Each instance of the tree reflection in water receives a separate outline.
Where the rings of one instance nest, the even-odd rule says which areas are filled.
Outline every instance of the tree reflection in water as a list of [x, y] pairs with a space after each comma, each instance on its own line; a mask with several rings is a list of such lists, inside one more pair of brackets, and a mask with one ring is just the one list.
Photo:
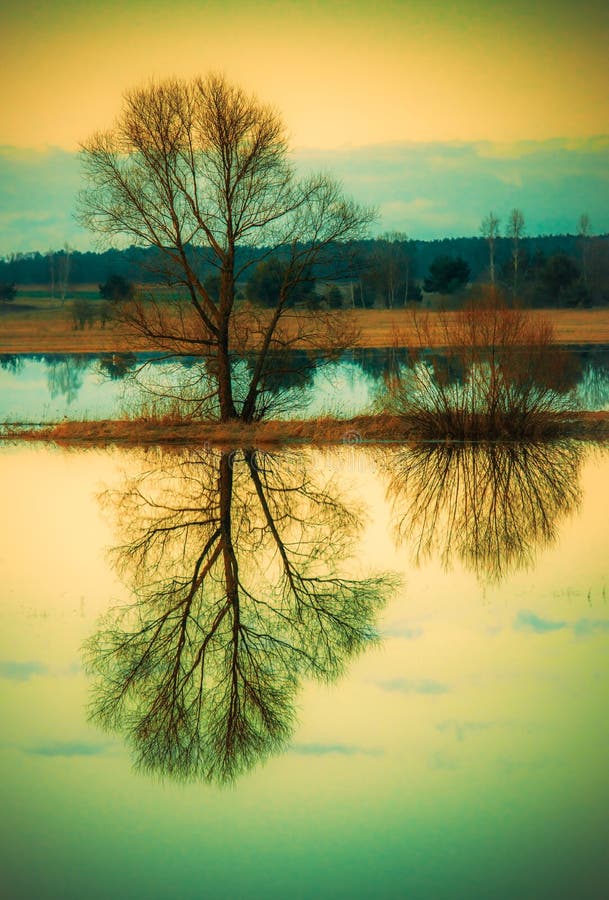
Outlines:
[[90, 364], [87, 356], [57, 354], [44, 356], [44, 361], [46, 368], [48, 390], [51, 398], [64, 397], [67, 403], [71, 404], [75, 401], [82, 386], [86, 370]]
[[301, 454], [222, 453], [209, 450], [192, 450], [173, 455], [159, 451], [153, 466], [119, 494], [110, 494], [126, 542], [115, 551], [117, 565], [134, 589], [134, 601], [129, 607], [115, 611], [86, 647], [87, 669], [96, 676], [91, 718], [109, 730], [124, 732], [134, 751], [137, 766], [146, 770], [183, 779], [196, 777], [226, 783], [286, 744], [294, 728], [294, 697], [304, 676], [327, 680], [338, 677], [348, 660], [375, 640], [374, 620], [395, 581], [386, 576], [352, 580], [338, 574], [359, 528], [358, 512], [347, 509], [333, 488], [317, 485]]
[[580, 501], [579, 474], [583, 447], [572, 440], [556, 442], [503, 444], [499, 443], [430, 445], [422, 444], [395, 452], [390, 464], [389, 495], [392, 499], [398, 540], [410, 544], [417, 563], [437, 552], [444, 567], [449, 568], [455, 556], [482, 580], [497, 583], [510, 571], [532, 565], [538, 547], [547, 546], [555, 540], [558, 522], [577, 508]]

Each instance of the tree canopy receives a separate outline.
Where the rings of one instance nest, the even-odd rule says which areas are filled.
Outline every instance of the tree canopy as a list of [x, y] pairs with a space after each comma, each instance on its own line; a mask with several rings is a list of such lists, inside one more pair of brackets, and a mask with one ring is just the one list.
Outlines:
[[293, 306], [297, 303], [303, 302], [311, 297], [315, 284], [309, 273], [303, 272], [301, 278], [293, 285], [286, 284], [286, 280], [288, 263], [283, 261], [277, 257], [273, 256], [261, 261], [254, 270], [248, 282], [247, 291], [248, 299], [266, 307], [274, 307], [279, 299], [283, 288], [286, 294], [286, 306]]
[[371, 307], [376, 300], [388, 308], [400, 307], [409, 302], [421, 300], [421, 293], [413, 278], [415, 268], [414, 259], [414, 247], [405, 234], [398, 232], [389, 232], [382, 235], [375, 241], [366, 261], [361, 280], [364, 302]]

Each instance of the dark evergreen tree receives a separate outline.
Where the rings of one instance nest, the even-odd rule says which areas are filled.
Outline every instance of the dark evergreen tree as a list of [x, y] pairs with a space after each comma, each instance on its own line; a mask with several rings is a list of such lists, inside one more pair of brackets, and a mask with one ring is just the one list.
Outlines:
[[102, 298], [112, 302], [117, 302], [126, 301], [132, 299], [135, 293], [133, 284], [127, 279], [121, 275], [113, 274], [103, 284], [99, 284], [99, 292]]
[[2, 303], [11, 302], [15, 299], [17, 291], [15, 283], [0, 282], [0, 300]]
[[470, 277], [470, 268], [467, 262], [461, 257], [439, 256], [429, 266], [429, 276], [425, 278], [424, 286], [425, 292], [451, 294], [464, 287]]

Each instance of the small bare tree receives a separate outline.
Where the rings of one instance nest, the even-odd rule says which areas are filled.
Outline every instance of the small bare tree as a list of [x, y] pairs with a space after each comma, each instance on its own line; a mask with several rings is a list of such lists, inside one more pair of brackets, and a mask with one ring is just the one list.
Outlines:
[[578, 235], [580, 240], [582, 260], [582, 271], [585, 288], [589, 289], [589, 253], [591, 230], [591, 223], [589, 215], [583, 212], [578, 221]]
[[405, 233], [397, 231], [383, 233], [376, 241], [371, 257], [368, 278], [382, 296], [385, 304], [389, 308], [405, 305], [408, 301], [408, 292], [411, 273], [411, 260], [407, 245], [408, 238]]
[[49, 286], [51, 296], [54, 300], [55, 296], [56, 268], [55, 253], [56, 252], [51, 249], [49, 249], [46, 254], [48, 260], [49, 266]]
[[71, 249], [66, 241], [62, 251], [58, 254], [57, 261], [57, 283], [62, 305], [64, 304], [69, 284], [70, 275]]
[[500, 219], [491, 211], [482, 221], [480, 229], [482, 235], [488, 243], [489, 251], [489, 272], [491, 285], [495, 285], [495, 242], [499, 234], [499, 229]]
[[[249, 422], [258, 416], [258, 396], [272, 360], [279, 323], [289, 313], [291, 293], [313, 271], [324, 278], [323, 268], [345, 242], [364, 236], [375, 214], [344, 197], [341, 187], [325, 174], [299, 179], [288, 159], [288, 144], [282, 120], [273, 109], [216, 74], [186, 82], [172, 79], [127, 92], [121, 114], [110, 131], [96, 134], [81, 147], [86, 185], [80, 196], [79, 220], [96, 233], [158, 248], [163, 278], [178, 291], [177, 302], [169, 309], [166, 302], [138, 299], [127, 306], [124, 322], [172, 356], [200, 354], [211, 361], [221, 420], [240, 418]], [[269, 311], [260, 333], [260, 318], [256, 324], [257, 363], [242, 397], [235, 399], [231, 374], [231, 343], [236, 316], [236, 285], [248, 267], [260, 261], [260, 253], [239, 260], [239, 249], [264, 246], [263, 257], [281, 249], [285, 272], [274, 309]], [[216, 268], [218, 291], [211, 293], [200, 270], [201, 261]], [[244, 335], [243, 316], [238, 331]]]
[[513, 277], [512, 286], [512, 293], [515, 298], [518, 291], [518, 284], [521, 252], [520, 247], [520, 242], [525, 232], [525, 221], [524, 216], [521, 210], [515, 208], [510, 211], [506, 232], [507, 237], [511, 239], [512, 247], [512, 273]]

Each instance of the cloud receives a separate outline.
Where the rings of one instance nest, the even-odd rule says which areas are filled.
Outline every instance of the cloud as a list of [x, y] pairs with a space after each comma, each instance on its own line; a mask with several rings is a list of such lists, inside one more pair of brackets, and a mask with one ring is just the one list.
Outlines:
[[75, 222], [74, 213], [77, 192], [82, 186], [77, 154], [55, 148], [41, 151], [19, 149], [12, 147], [0, 147], [0, 256], [15, 252], [44, 251], [50, 248], [59, 248], [66, 243], [78, 249], [87, 249], [91, 247], [91, 237]]
[[544, 634], [566, 629], [571, 629], [575, 637], [582, 638], [592, 637], [596, 635], [609, 633], [609, 619], [593, 619], [583, 618], [571, 623], [564, 621], [551, 620], [538, 617], [535, 613], [528, 611], [520, 611], [514, 622], [514, 630], [531, 631], [537, 634]]
[[538, 634], [544, 634], [553, 632], [564, 629], [568, 627], [568, 623], [564, 621], [559, 621], [539, 618], [535, 613], [529, 611], [520, 611], [517, 616], [514, 623], [514, 629], [520, 631], [529, 631]]
[[26, 681], [35, 676], [49, 675], [55, 677], [66, 677], [71, 678], [80, 675], [82, 671], [82, 667], [78, 662], [74, 661], [64, 667], [58, 668], [57, 667], [51, 668], [45, 664], [37, 661], [27, 661], [23, 662], [11, 660], [0, 660], [0, 678], [16, 681]]
[[[481, 142], [404, 142], [331, 150], [297, 149], [293, 160], [300, 171], [327, 170], [342, 180], [347, 192], [359, 202], [380, 208], [378, 231], [399, 230], [418, 240], [477, 235], [482, 217], [492, 209], [504, 219], [514, 206], [524, 210], [528, 235], [574, 232], [581, 212], [589, 213], [595, 233], [609, 232], [609, 137], [604, 135], [578, 140], [559, 139], [505, 143]], [[0, 146], [0, 255], [62, 247], [65, 241], [77, 249], [92, 249], [94, 239], [77, 224], [73, 216], [78, 191], [82, 186], [78, 154], [54, 148], [43, 151], [20, 149]]]
[[511, 757], [497, 757], [496, 762], [497, 766], [501, 772], [507, 775], [516, 774], [522, 772], [538, 772], [553, 768], [559, 767], [563, 765], [558, 758], [546, 755], [542, 755], [528, 759], [518, 759]]
[[355, 745], [333, 744], [305, 743], [305, 744], [293, 744], [290, 749], [295, 754], [306, 756], [324, 756], [328, 755], [351, 756], [359, 755], [372, 756], [380, 756], [384, 752], [379, 748], [367, 748]]
[[436, 726], [437, 730], [443, 733], [451, 734], [460, 742], [469, 736], [491, 730], [499, 727], [500, 723], [492, 721], [468, 721], [449, 720], [438, 723]]
[[520, 160], [527, 157], [544, 156], [557, 156], [564, 152], [571, 153], [602, 155], [609, 151], [609, 135], [596, 135], [588, 137], [568, 138], [553, 138], [542, 141], [525, 140], [506, 142], [500, 142], [480, 141], [475, 144], [478, 154], [482, 158], [509, 160]]
[[584, 618], [574, 623], [573, 628], [574, 634], [578, 637], [586, 637], [609, 632], [609, 620], [592, 620]]
[[377, 684], [383, 691], [400, 693], [405, 694], [438, 695], [450, 692], [450, 687], [443, 683], [429, 679], [413, 680], [402, 678], [393, 679], [377, 682]]
[[34, 676], [43, 675], [48, 672], [48, 668], [40, 662], [32, 661], [22, 662], [10, 660], [0, 661], [0, 678], [15, 681], [26, 681]]
[[386, 638], [400, 638], [408, 640], [414, 640], [423, 636], [424, 630], [420, 627], [416, 626], [412, 627], [398, 624], [381, 630], [381, 637]]
[[477, 235], [482, 216], [492, 209], [504, 218], [513, 207], [521, 208], [525, 215], [528, 234], [573, 233], [580, 214], [587, 210], [597, 233], [609, 232], [609, 136], [599, 136], [575, 141], [563, 139], [506, 143], [475, 142], [400, 143], [329, 151], [300, 151], [295, 160], [306, 170], [324, 166], [341, 178], [347, 190], [359, 201], [377, 206], [380, 211], [379, 231], [397, 229], [419, 239]]
[[20, 748], [24, 754], [33, 756], [54, 757], [86, 757], [102, 755], [107, 749], [108, 744], [98, 744], [74, 741], [59, 741], [55, 742], [42, 743]]

